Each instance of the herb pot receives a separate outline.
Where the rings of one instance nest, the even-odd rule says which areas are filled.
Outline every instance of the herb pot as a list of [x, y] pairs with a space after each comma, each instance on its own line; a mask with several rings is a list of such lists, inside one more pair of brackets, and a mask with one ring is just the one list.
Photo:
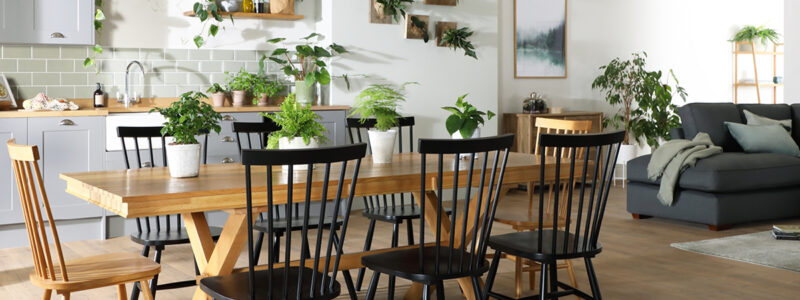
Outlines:
[[217, 107], [221, 107], [224, 106], [225, 99], [226, 97], [226, 93], [222, 92], [216, 92], [211, 95], [213, 104], [213, 106]]
[[[474, 130], [472, 134], [469, 138], [471, 139], [480, 137], [480, 127], [479, 127]], [[464, 139], [462, 135], [460, 130], [451, 135], [452, 140], [453, 139]], [[461, 159], [465, 159], [469, 158], [472, 154], [460, 154], [459, 157]], [[478, 157], [476, 154], [476, 158]]]
[[246, 96], [246, 91], [240, 91], [234, 90], [236, 91], [232, 91], [232, 95], [233, 105], [235, 107], [243, 107]]
[[201, 149], [200, 144], [168, 144], [166, 147], [166, 151], [169, 171], [171, 177], [178, 178], [196, 177], [199, 173], [200, 159], [200, 151]]
[[294, 15], [294, 8], [295, 0], [269, 0], [269, 7], [270, 13], [275, 14], [285, 14]]
[[368, 131], [369, 143], [371, 151], [373, 162], [377, 164], [391, 163], [394, 151], [397, 132], [396, 130], [379, 131], [374, 129]]
[[295, 81], [295, 95], [297, 102], [304, 105], [309, 104], [313, 104], [314, 100], [314, 92], [315, 84], [307, 85], [305, 81]]
[[266, 93], [262, 93], [258, 99], [258, 103], [257, 106], [262, 107], [268, 106], [268, 97]]
[[[309, 144], [305, 144], [304, 138], [300, 137], [295, 137], [291, 139], [282, 136], [279, 140], [279, 149], [304, 149], [319, 148], [319, 144], [317, 139], [311, 139]], [[307, 165], [294, 165], [294, 170], [307, 170]], [[288, 166], [283, 166], [283, 171], [288, 171]]]

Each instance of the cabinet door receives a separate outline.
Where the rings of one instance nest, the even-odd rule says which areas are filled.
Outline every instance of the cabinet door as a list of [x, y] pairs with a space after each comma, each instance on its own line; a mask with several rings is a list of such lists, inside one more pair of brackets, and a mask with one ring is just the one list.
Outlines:
[[238, 148], [236, 140], [236, 135], [233, 131], [233, 122], [263, 122], [263, 117], [258, 113], [253, 112], [251, 113], [223, 113], [223, 119], [220, 123], [221, 129], [220, 133], [211, 133], [208, 138], [208, 163], [213, 164], [239, 162], [240, 161]]
[[90, 45], [94, 44], [94, 20], [95, 6], [93, 0], [0, 0], [0, 41], [7, 43]]
[[30, 118], [28, 122], [28, 142], [39, 146], [40, 156], [40, 164], [47, 193], [55, 218], [60, 219], [69, 219], [101, 216], [102, 212], [101, 208], [69, 194], [66, 191], [66, 184], [58, 175], [64, 173], [95, 171], [102, 170], [104, 155], [104, 139], [105, 123], [103, 117], [60, 117], [48, 118]]
[[333, 111], [317, 111], [317, 113], [322, 118], [321, 122], [328, 131], [324, 134], [328, 139], [328, 146], [341, 145], [347, 144], [346, 139], [346, 135], [345, 120], [347, 112], [344, 110], [337, 110]]
[[[4, 224], [23, 223], [23, 218], [16, 183], [7, 148], [4, 144], [0, 149], [0, 224]], [[23, 118], [12, 118], [10, 119], [0, 119], [0, 141], [4, 143], [12, 138], [16, 139], [16, 143], [21, 144], [27, 144], [27, 119]]]

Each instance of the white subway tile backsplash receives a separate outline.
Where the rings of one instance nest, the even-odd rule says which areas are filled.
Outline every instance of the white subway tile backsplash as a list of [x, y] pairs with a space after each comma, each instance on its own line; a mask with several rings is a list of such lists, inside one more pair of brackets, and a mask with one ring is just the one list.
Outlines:
[[46, 72], [46, 60], [38, 60], [22, 59], [18, 61], [18, 72]]
[[183, 72], [179, 73], [166, 73], [164, 77], [164, 83], [167, 84], [186, 84], [187, 82], [187, 73], [181, 73]]
[[87, 74], [85, 73], [61, 73], [61, 84], [64, 85], [87, 85], [88, 83], [87, 78]]
[[57, 73], [32, 73], [32, 84], [35, 85], [53, 86], [57, 86], [61, 85], [60, 79], [60, 75]]
[[212, 53], [211, 59], [214, 60], [218, 61], [229, 60], [233, 60], [235, 59], [235, 55], [233, 50], [213, 50]]
[[46, 93], [49, 97], [56, 98], [65, 98], [69, 99], [71, 98], [75, 98], [75, 91], [74, 87], [68, 86], [46, 86]]
[[114, 49], [113, 56], [115, 59], [130, 60], [137, 60], [140, 58], [139, 53], [139, 49], [133, 48], [135, 49]]
[[211, 58], [211, 50], [193, 50], [189, 51], [189, 60], [210, 60]]
[[37, 58], [54, 59], [60, 58], [60, 48], [58, 47], [33, 47], [32, 50], [33, 58]]
[[81, 61], [87, 57], [88, 55], [88, 48], [86, 47], [71, 47], [65, 46], [60, 49], [62, 59], [80, 59]]
[[238, 72], [241, 69], [245, 67], [245, 62], [235, 61], [225, 61], [223, 65], [223, 71], [234, 73]]
[[75, 66], [72, 60], [47, 60], [47, 71], [50, 72], [71, 72], [75, 71]]
[[31, 58], [32, 48], [29, 46], [7, 45], [3, 45], [3, 58]]
[[166, 49], [165, 52], [165, 60], [172, 60], [176, 61], [181, 60], [187, 60], [188, 56], [189, 50], [185, 49]]
[[222, 62], [220, 61], [202, 61], [204, 62], [200, 62], [200, 71], [204, 73], [213, 72], [222, 72]]
[[32, 85], [32, 73], [4, 73], [8, 79], [9, 83], [12, 87], [19, 86], [28, 86]]
[[17, 71], [17, 60], [15, 59], [0, 59], [0, 73], [15, 72]]

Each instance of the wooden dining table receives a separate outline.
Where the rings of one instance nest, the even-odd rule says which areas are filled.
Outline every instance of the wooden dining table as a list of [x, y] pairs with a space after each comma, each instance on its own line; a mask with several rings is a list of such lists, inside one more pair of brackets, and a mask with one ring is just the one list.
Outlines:
[[[235, 271], [234, 266], [247, 241], [246, 187], [244, 166], [239, 164], [211, 164], [202, 166], [198, 178], [171, 178], [168, 169], [163, 167], [74, 173], [64, 173], [59, 177], [67, 182], [67, 192], [125, 218], [147, 217], [171, 214], [181, 214], [191, 243], [191, 247], [201, 274], [198, 278], [229, 274]], [[426, 176], [431, 190], [420, 196], [421, 155], [417, 153], [394, 154], [392, 164], [374, 164], [369, 156], [363, 159], [358, 176], [354, 197], [396, 193], [413, 193], [419, 205], [426, 205], [426, 220], [428, 224], [435, 224], [438, 201], [434, 192], [437, 160], [432, 157], [427, 159]], [[502, 193], [519, 184], [539, 180], [541, 166], [540, 159], [535, 155], [511, 152], [509, 156], [504, 176]], [[254, 213], [266, 211], [266, 168], [254, 168], [253, 173]], [[215, 244], [204, 212], [223, 210], [229, 214], [219, 238]], [[364, 252], [344, 254], [339, 267], [340, 271], [362, 268], [361, 256], [393, 250], [382, 249]], [[274, 179], [273, 188], [275, 194], [286, 193], [287, 186], [281, 182], [286, 180], [288, 174], [280, 175], [283, 170], [279, 167], [272, 170]], [[295, 171], [294, 195], [302, 198], [305, 194], [304, 171]], [[467, 299], [475, 299], [471, 279], [463, 278], [458, 280]], [[453, 165], [454, 155], [445, 156], [444, 185], [453, 175]], [[405, 299], [420, 299], [422, 291], [421, 285], [415, 284], [406, 292]], [[312, 193], [321, 198], [321, 179], [312, 183]], [[552, 174], [556, 166], [555, 159], [546, 158], [547, 174]], [[192, 299], [208, 299], [207, 295], [197, 288]], [[348, 172], [343, 184], [350, 184], [352, 172]], [[562, 171], [568, 167], [568, 162], [561, 162]], [[459, 176], [466, 176], [467, 170], [459, 170]], [[444, 228], [443, 236], [449, 236], [449, 228]], [[322, 172], [324, 168], [314, 168], [311, 172]], [[276, 194], [275, 205], [280, 202], [276, 199], [286, 198]], [[331, 174], [339, 174], [336, 169], [332, 167]]]

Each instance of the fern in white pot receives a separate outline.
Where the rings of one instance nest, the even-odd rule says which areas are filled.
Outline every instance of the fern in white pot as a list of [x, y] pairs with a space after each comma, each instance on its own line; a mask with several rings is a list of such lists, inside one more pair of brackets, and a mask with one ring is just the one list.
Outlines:
[[396, 138], [397, 130], [392, 128], [397, 126], [400, 115], [397, 111], [401, 103], [406, 100], [404, 95], [405, 87], [410, 84], [415, 84], [415, 82], [407, 82], [396, 88], [388, 84], [374, 84], [365, 89], [355, 98], [354, 109], [350, 116], [359, 115], [362, 123], [371, 118], [376, 118], [376, 123], [375, 128], [368, 131], [369, 142], [374, 163], [391, 163], [394, 150], [394, 145]]

